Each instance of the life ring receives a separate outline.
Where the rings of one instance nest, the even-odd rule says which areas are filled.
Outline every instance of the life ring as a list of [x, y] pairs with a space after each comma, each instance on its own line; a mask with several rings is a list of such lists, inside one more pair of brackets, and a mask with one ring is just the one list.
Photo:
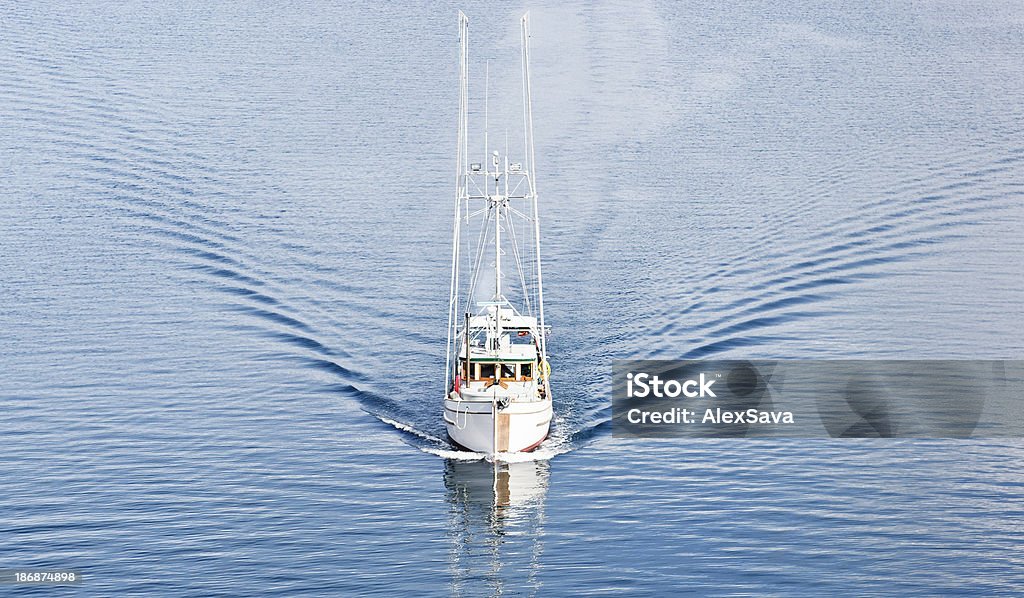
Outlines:
[[543, 372], [545, 377], [549, 377], [551, 372], [551, 368], [550, 363], [546, 360], [544, 360], [541, 365], [542, 372]]

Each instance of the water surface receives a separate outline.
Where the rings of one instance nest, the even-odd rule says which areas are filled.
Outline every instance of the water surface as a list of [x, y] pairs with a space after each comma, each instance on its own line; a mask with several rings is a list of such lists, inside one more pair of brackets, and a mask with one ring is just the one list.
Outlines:
[[532, 6], [537, 161], [557, 412], [552, 439], [531, 459], [498, 467], [446, 449], [440, 415], [456, 104], [456, 8], [471, 15], [472, 97], [480, 100], [485, 60], [491, 59], [491, 135], [518, 144], [518, 15], [526, 8], [411, 4], [322, 7], [220, 3], [9, 5], [0, 10], [0, 290], [1, 566], [78, 567], [88, 578], [79, 593], [131, 595], [373, 594], [540, 595], [591, 593], [815, 594], [1017, 592], [1024, 586], [1021, 443], [974, 441], [614, 441], [607, 428], [612, 358], [1020, 358], [1024, 352], [1024, 210], [1024, 8], [1014, 1], [897, 6], [875, 3], [806, 6], [768, 2], [732, 7], [687, 3]]

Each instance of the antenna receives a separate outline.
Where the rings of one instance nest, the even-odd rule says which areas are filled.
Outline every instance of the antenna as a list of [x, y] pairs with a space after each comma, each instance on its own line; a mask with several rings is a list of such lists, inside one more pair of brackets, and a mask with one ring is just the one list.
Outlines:
[[488, 115], [489, 93], [489, 58], [485, 65], [485, 98], [484, 131], [484, 147], [486, 159], [489, 159], [490, 155], [488, 141]]
[[524, 131], [523, 163], [525, 163], [527, 173], [531, 175], [528, 179], [532, 179], [532, 169], [533, 165], [530, 161], [529, 149], [530, 143], [530, 125], [529, 120], [530, 104], [528, 96], [529, 92], [528, 69], [528, 51], [526, 47], [528, 34], [528, 21], [529, 11], [522, 16], [521, 25], [521, 57], [522, 91], [523, 121]]

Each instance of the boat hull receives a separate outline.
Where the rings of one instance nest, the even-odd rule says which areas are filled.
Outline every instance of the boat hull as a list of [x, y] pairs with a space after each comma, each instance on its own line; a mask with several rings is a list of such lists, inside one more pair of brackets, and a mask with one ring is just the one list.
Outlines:
[[552, 414], [552, 401], [513, 402], [503, 409], [496, 410], [491, 402], [454, 400], [450, 398], [445, 400], [444, 415], [448, 435], [453, 444], [465, 450], [490, 454], [502, 452], [528, 452], [534, 450], [548, 436]]

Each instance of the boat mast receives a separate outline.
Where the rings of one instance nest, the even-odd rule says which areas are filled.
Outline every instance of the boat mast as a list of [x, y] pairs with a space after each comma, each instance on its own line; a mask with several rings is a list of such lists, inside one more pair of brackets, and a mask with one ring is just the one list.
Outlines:
[[502, 301], [501, 278], [501, 238], [502, 198], [499, 185], [500, 176], [498, 151], [494, 150], [492, 158], [492, 164], [494, 171], [494, 193], [491, 197], [494, 212], [495, 274], [495, 295], [493, 300], [495, 305], [494, 335], [494, 343], [493, 350], [497, 352], [500, 346], [501, 328], [501, 307]]
[[495, 226], [494, 230], [495, 252], [495, 290], [494, 301], [498, 304], [501, 300], [501, 211], [501, 196], [499, 192], [498, 152], [496, 150], [492, 158], [492, 163], [494, 170], [494, 178], [495, 188], [494, 195], [491, 196], [491, 200], [494, 210], [494, 216]]
[[[506, 137], [506, 148], [504, 158], [503, 172], [504, 180], [504, 189], [503, 194], [499, 197], [498, 228], [500, 231], [501, 214], [502, 216], [501, 208], [504, 203], [508, 201], [509, 193], [509, 178], [508, 173], [509, 167], [507, 145], [507, 134]], [[497, 275], [499, 292], [496, 298], [497, 301], [502, 301], [502, 296], [500, 292], [500, 283], [501, 273], [499, 269]], [[502, 253], [500, 243], [496, 243], [496, 252], [499, 256]], [[508, 214], [506, 211], [505, 218], [508, 219]], [[514, 233], [513, 235], [513, 245], [515, 242]], [[498, 311], [500, 325], [500, 310], [499, 313]], [[496, 188], [497, 186], [497, 176], [496, 178]]]

